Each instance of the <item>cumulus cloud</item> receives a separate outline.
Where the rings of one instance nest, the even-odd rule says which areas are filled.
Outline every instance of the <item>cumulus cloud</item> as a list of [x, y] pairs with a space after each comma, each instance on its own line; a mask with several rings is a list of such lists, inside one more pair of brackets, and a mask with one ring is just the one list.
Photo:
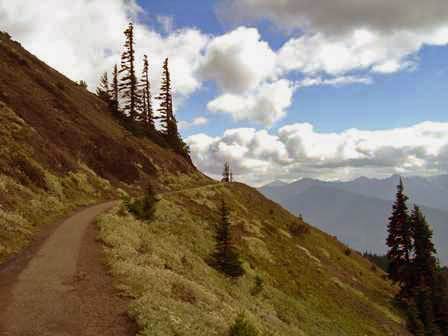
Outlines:
[[208, 123], [208, 119], [204, 117], [197, 117], [190, 121], [179, 121], [178, 125], [180, 129], [188, 129], [193, 127], [197, 127], [206, 125]]
[[268, 78], [273, 76], [276, 68], [276, 55], [267, 42], [261, 40], [261, 36], [256, 28], [240, 27], [232, 31], [223, 35], [216, 37], [209, 43], [199, 71], [203, 78], [207, 80], [214, 80], [220, 87], [223, 91], [237, 93], [256, 88], [260, 83]]
[[[15, 1], [0, 0], [0, 29], [7, 31], [28, 49], [52, 66], [74, 80], [86, 80], [90, 88], [95, 87], [102, 71], [110, 71], [114, 64], [119, 63], [120, 55], [124, 39], [123, 32], [130, 20], [137, 22], [135, 26], [137, 47], [136, 52], [137, 59], [141, 59], [144, 53], [148, 53], [151, 63], [154, 89], [159, 87], [160, 68], [165, 57], [170, 57], [172, 75], [176, 91], [180, 96], [187, 96], [199, 88], [201, 83], [194, 74], [197, 68], [200, 54], [207, 42], [208, 37], [195, 29], [186, 29], [171, 31], [166, 37], [139, 23], [137, 17], [142, 10], [134, 0], [98, 0], [94, 1], [86, 0], [71, 1], [67, 0], [51, 0], [36, 2], [19, 0]], [[172, 28], [166, 18], [164, 22], [166, 28]]]
[[[299, 71], [306, 74], [314, 74], [322, 72], [332, 75], [341, 75], [356, 70], [369, 70], [382, 73], [391, 73], [414, 67], [416, 62], [415, 54], [425, 43], [429, 43], [428, 36], [418, 33], [402, 31], [389, 34], [383, 34], [373, 33], [364, 29], [358, 29], [349, 34], [336, 38], [329, 37], [320, 33], [312, 35], [305, 35], [298, 38], [293, 38], [286, 42], [279, 51], [279, 65], [285, 72], [292, 71]], [[431, 41], [432, 45], [442, 45], [448, 43], [448, 34]]]
[[385, 130], [367, 130], [351, 129], [338, 133], [325, 133], [317, 132], [312, 125], [307, 123], [286, 125], [273, 134], [263, 130], [258, 131], [250, 128], [227, 130], [222, 137], [210, 137], [204, 134], [193, 135], [186, 140], [192, 150], [194, 162], [203, 170], [213, 176], [219, 175], [223, 161], [230, 161], [233, 165], [236, 177], [245, 182], [257, 185], [276, 179], [293, 180], [302, 177], [312, 177], [349, 179], [364, 175], [375, 176], [382, 176], [396, 173], [405, 174], [437, 174], [446, 172], [448, 152], [448, 123], [425, 122], [410, 127]]
[[264, 83], [255, 90], [242, 95], [227, 93], [220, 96], [208, 103], [208, 109], [213, 112], [220, 113], [227, 113], [232, 115], [233, 119], [239, 121], [254, 121], [267, 126], [271, 125], [285, 116], [287, 108], [291, 105], [293, 95], [295, 88], [291, 82], [284, 79], [269, 83]]
[[448, 24], [445, 19], [448, 15], [448, 2], [441, 0], [420, 1], [416, 0], [377, 1], [321, 0], [310, 1], [302, 0], [286, 0], [282, 1], [266, 0], [227, 0], [221, 11], [232, 14], [232, 18], [267, 18], [279, 26], [299, 29], [301, 36], [297, 35], [288, 40], [279, 51], [279, 66], [284, 72], [299, 71], [308, 75], [322, 72], [332, 75], [340, 75], [356, 70], [367, 70], [385, 74], [414, 68], [416, 64], [415, 55], [424, 45], [448, 45]]
[[224, 0], [220, 10], [229, 19], [251, 19], [268, 18], [280, 26], [291, 28], [297, 28], [323, 32], [329, 35], [336, 34], [343, 34], [349, 31], [362, 27], [375, 31], [390, 32], [401, 30], [431, 30], [445, 24], [448, 16], [448, 3], [444, 0], [429, 0], [425, 1], [415, 0], [386, 0], [364, 1], [340, 0], [315, 0], [311, 1], [303, 0]]

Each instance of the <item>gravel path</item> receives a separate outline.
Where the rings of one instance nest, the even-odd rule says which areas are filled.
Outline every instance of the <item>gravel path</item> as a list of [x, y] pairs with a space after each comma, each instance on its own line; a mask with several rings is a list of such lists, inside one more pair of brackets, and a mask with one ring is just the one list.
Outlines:
[[[82, 210], [60, 224], [34, 252], [28, 252], [28, 259], [19, 266], [12, 263], [0, 270], [0, 336], [16, 336], [115, 335], [135, 335], [135, 327], [126, 315], [126, 300], [119, 297], [111, 284], [112, 280], [107, 274], [101, 260], [102, 256], [100, 244], [95, 241], [96, 232], [93, 223], [96, 216], [114, 206], [116, 202], [109, 202]], [[21, 264], [20, 257], [15, 264]]]

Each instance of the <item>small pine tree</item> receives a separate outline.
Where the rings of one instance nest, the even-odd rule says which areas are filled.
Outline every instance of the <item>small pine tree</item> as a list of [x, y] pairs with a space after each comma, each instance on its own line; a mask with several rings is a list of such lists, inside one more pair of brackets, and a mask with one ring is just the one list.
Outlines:
[[87, 90], [88, 86], [87, 82], [83, 80], [80, 80], [78, 84], [80, 87]]
[[135, 73], [135, 69], [134, 28], [131, 22], [128, 27], [124, 32], [126, 38], [123, 52], [121, 58], [121, 68], [119, 72], [123, 75], [119, 84], [119, 88], [124, 102], [123, 105], [123, 112], [129, 117], [131, 121], [138, 121], [137, 109], [140, 103], [140, 98], [138, 94], [138, 82]]
[[98, 86], [96, 90], [96, 94], [105, 102], [110, 106], [111, 100], [110, 90], [108, 76], [107, 72], [104, 72], [100, 80], [99, 86]]
[[110, 94], [111, 100], [111, 108], [112, 114], [118, 118], [122, 117], [121, 116], [119, 108], [119, 92], [118, 73], [118, 69], [117, 65], [115, 65], [113, 71], [113, 76], [109, 96]]
[[221, 207], [221, 219], [218, 228], [216, 238], [217, 242], [213, 257], [213, 265], [220, 271], [231, 277], [239, 277], [244, 274], [244, 270], [242, 267], [242, 263], [232, 240], [231, 233], [230, 215], [229, 210], [224, 201], [223, 200]]
[[401, 298], [405, 298], [410, 295], [409, 290], [410, 278], [412, 274], [410, 266], [411, 265], [412, 243], [412, 235], [409, 215], [406, 203], [408, 198], [404, 193], [404, 188], [402, 179], [400, 179], [400, 183], [397, 187], [396, 199], [393, 208], [392, 214], [389, 219], [388, 230], [388, 235], [386, 243], [389, 248], [387, 255], [390, 262], [389, 267], [389, 276], [391, 280], [400, 284], [401, 290], [399, 296]]
[[227, 183], [231, 181], [231, 177], [230, 166], [228, 162], [225, 162], [222, 177], [222, 182], [226, 182]]
[[151, 91], [149, 73], [149, 63], [147, 55], [144, 55], [143, 66], [142, 78], [139, 86], [141, 93], [141, 113], [143, 121], [146, 127], [153, 131], [154, 125], [153, 112], [151, 98], [152, 98]]

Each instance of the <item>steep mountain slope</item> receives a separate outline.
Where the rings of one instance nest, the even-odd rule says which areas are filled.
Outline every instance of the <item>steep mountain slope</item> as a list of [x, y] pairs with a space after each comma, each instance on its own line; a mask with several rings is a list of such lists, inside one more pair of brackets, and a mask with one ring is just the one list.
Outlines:
[[[254, 190], [244, 185], [232, 183], [212, 185], [163, 195], [157, 206], [154, 220], [147, 222], [137, 221], [122, 207], [100, 218], [98, 225], [101, 231], [100, 236], [106, 246], [106, 256], [113, 274], [119, 281], [119, 285], [133, 300], [130, 311], [142, 329], [141, 335], [226, 335], [229, 326], [240, 311], [244, 311], [248, 317], [264, 335], [382, 335], [408, 335], [403, 329], [401, 315], [391, 304], [393, 289], [383, 278], [384, 274], [357, 253], [351, 252], [334, 238], [309, 226]], [[219, 217], [219, 207], [223, 199], [229, 205], [235, 240], [243, 259], [247, 274], [238, 280], [230, 280], [206, 264], [215, 245], [214, 236]], [[263, 279], [263, 290], [258, 294], [253, 293], [257, 275]], [[295, 225], [303, 228], [297, 231], [290, 229]]]
[[[157, 205], [154, 221], [146, 222], [138, 221], [122, 206], [101, 217], [98, 223], [108, 265], [119, 289], [134, 300], [129, 311], [141, 328], [141, 335], [224, 335], [239, 311], [245, 311], [254, 324], [267, 335], [407, 335], [401, 313], [390, 303], [396, 290], [372, 264], [330, 236], [309, 226], [251, 188], [240, 184], [220, 184], [209, 179], [196, 170], [189, 160], [178, 156], [157, 139], [158, 143], [131, 135], [112, 118], [101, 101], [95, 96], [49, 67], [27, 52], [5, 34], [0, 34], [0, 260], [23, 248], [39, 228], [75, 208], [106, 199], [117, 198], [125, 193], [138, 196], [148, 182], [155, 186], [161, 198]], [[232, 230], [247, 273], [237, 281], [229, 280], [208, 265], [207, 260], [214, 246], [215, 227], [219, 217], [217, 209], [223, 199], [231, 209]], [[253, 292], [257, 275], [263, 279], [263, 288], [259, 294]]]
[[[106, 105], [94, 95], [49, 67], [22, 48], [19, 43], [12, 41], [7, 34], [0, 33], [0, 225], [0, 261], [25, 245], [37, 227], [54, 220], [71, 209], [100, 200], [115, 197], [117, 185], [129, 191], [161, 176], [173, 182], [182, 174], [192, 180], [202, 180], [206, 183], [207, 179], [196, 171], [190, 162], [146, 139], [134, 137], [117, 123], [106, 109]], [[166, 187], [170, 183], [164, 183], [160, 185]]]
[[[312, 223], [321, 229], [336, 236], [354, 248], [360, 251], [369, 251], [377, 253], [385, 253], [386, 226], [396, 189], [395, 185], [399, 180], [398, 175], [385, 180], [362, 178], [348, 182], [327, 182], [309, 179], [304, 179], [288, 185], [276, 187], [269, 186], [259, 189], [264, 195], [284, 206], [296, 215], [302, 215], [306, 221]], [[444, 247], [448, 236], [448, 212], [423, 205], [422, 209], [434, 231], [434, 239], [442, 262], [448, 264], [448, 250]], [[436, 191], [444, 187], [442, 181], [444, 176], [430, 178], [428, 182], [423, 178], [414, 177], [405, 179], [406, 189], [414, 200], [418, 198], [428, 200], [422, 204], [431, 203], [430, 198], [424, 198], [425, 193], [429, 193], [430, 188]]]

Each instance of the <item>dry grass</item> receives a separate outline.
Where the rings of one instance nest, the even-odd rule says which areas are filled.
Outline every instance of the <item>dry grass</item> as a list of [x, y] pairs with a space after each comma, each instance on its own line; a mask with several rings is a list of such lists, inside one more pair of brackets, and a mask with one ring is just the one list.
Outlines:
[[[299, 220], [252, 189], [240, 184], [223, 185], [219, 184], [166, 194], [157, 206], [154, 221], [141, 222], [134, 219], [123, 209], [118, 209], [99, 218], [100, 237], [105, 245], [106, 258], [119, 287], [133, 299], [130, 312], [141, 327], [140, 335], [225, 335], [238, 314], [243, 311], [264, 335], [357, 335], [407, 335], [402, 326], [401, 316], [390, 303], [394, 290], [378, 273], [370, 271], [370, 263], [354, 252], [350, 257], [344, 253], [345, 247], [333, 238], [301, 222], [308, 229], [289, 235], [290, 222]], [[224, 197], [232, 212], [233, 231], [243, 258], [246, 275], [236, 281], [228, 279], [208, 266], [206, 261], [214, 246], [213, 234], [218, 217], [217, 208]], [[258, 275], [263, 278], [263, 290], [258, 296], [251, 295]]]

